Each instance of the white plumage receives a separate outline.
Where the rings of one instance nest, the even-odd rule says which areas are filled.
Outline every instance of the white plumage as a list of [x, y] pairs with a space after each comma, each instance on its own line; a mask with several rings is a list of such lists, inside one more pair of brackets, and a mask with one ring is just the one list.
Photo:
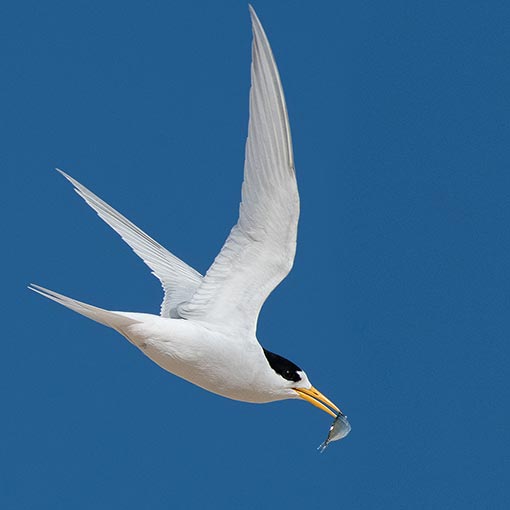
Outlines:
[[304, 371], [284, 358], [264, 350], [256, 338], [256, 328], [259, 312], [266, 298], [290, 271], [295, 255], [299, 205], [290, 131], [284, 96], [277, 68], [267, 38], [254, 10], [250, 7], [253, 35], [250, 101], [250, 115], [239, 219], [218, 255], [204, 277], [147, 235], [127, 219], [66, 173], [60, 171], [74, 186], [76, 191], [99, 216], [118, 233], [145, 262], [161, 282], [164, 292], [160, 316], [148, 314], [104, 310], [75, 300], [33, 284], [31, 289], [79, 313], [116, 330], [164, 369], [214, 393], [233, 399], [259, 403], [291, 398], [303, 398], [335, 417], [339, 409], [311, 385]]

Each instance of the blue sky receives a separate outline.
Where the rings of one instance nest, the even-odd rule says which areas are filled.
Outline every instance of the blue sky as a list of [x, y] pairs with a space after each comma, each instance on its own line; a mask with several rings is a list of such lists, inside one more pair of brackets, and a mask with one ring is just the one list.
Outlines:
[[230, 401], [205, 392], [161, 370], [114, 332], [26, 291], [30, 280], [106, 308], [158, 313], [161, 295], [158, 282], [130, 249], [83, 204], [53, 167], [65, 169], [199, 271], [205, 272], [237, 218], [247, 121], [251, 31], [246, 1], [200, 2], [49, 2], [9, 2], [0, 7], [1, 49], [3, 228], [3, 346], [0, 371], [3, 417], [0, 423], [0, 501], [2, 508], [126, 508], [357, 508], [508, 508], [510, 335], [509, 293], [510, 205], [509, 85], [510, 9], [508, 2], [430, 1], [293, 2], [261, 0], [254, 3], [277, 58], [288, 103], [302, 205], [297, 256], [293, 272], [269, 299], [258, 322], [262, 345], [294, 361], [306, 370], [313, 383], [347, 412], [353, 427], [350, 436], [321, 455], [314, 450], [325, 437], [331, 419], [305, 403], [290, 401], [260, 406]]

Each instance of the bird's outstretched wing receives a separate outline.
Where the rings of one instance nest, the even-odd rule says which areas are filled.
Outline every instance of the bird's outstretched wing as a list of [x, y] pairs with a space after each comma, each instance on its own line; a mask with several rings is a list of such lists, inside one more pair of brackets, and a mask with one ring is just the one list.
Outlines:
[[86, 202], [110, 227], [114, 229], [144, 262], [151, 268], [153, 273], [160, 281], [163, 287], [165, 295], [161, 307], [161, 317], [178, 317], [176, 310], [178, 304], [190, 300], [202, 281], [202, 275], [167, 250], [118, 212], [81, 184], [61, 170], [57, 170], [72, 183], [76, 191]]
[[254, 11], [250, 6], [253, 31], [250, 102], [250, 114], [239, 220], [232, 230], [225, 244], [190, 301], [179, 306], [178, 311], [182, 317], [234, 331], [254, 333], [260, 309], [268, 296], [290, 271], [294, 261], [299, 211], [299, 198], [294, 167], [291, 138], [284, 96], [278, 72], [267, 37]]

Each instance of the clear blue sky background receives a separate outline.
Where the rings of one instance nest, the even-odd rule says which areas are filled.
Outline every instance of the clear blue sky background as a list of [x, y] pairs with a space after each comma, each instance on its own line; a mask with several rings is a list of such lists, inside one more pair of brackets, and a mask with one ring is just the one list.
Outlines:
[[358, 1], [302, 2], [258, 0], [254, 5], [266, 29], [279, 64], [290, 113], [302, 207], [297, 257], [293, 272], [268, 301], [259, 320], [259, 337], [263, 345], [302, 365], [316, 386], [345, 409], [354, 427], [350, 436], [321, 455], [314, 450], [326, 435], [331, 419], [305, 403], [290, 401], [258, 406], [221, 399], [162, 371], [117, 334], [25, 290], [30, 280], [103, 307], [158, 313], [162, 293], [157, 281], [130, 249], [91, 212], [53, 168], [59, 165], [200, 271], [205, 272], [237, 218], [247, 121], [251, 32], [246, 1], [163, 2], [6, 1], [0, 9], [1, 53], [2, 290], [0, 501], [2, 508], [101, 509], [417, 508], [508, 508], [510, 315], [510, 157], [509, 98], [510, 5], [508, 1]]

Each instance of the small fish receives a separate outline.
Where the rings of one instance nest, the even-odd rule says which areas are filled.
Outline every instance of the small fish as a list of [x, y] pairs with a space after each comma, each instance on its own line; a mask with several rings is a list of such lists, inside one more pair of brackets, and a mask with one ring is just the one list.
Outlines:
[[330, 442], [339, 440], [347, 436], [351, 430], [351, 426], [348, 421], [346, 416], [341, 413], [338, 413], [333, 422], [329, 430], [328, 435], [326, 439], [318, 448], [319, 452], [322, 453], [326, 449]]

